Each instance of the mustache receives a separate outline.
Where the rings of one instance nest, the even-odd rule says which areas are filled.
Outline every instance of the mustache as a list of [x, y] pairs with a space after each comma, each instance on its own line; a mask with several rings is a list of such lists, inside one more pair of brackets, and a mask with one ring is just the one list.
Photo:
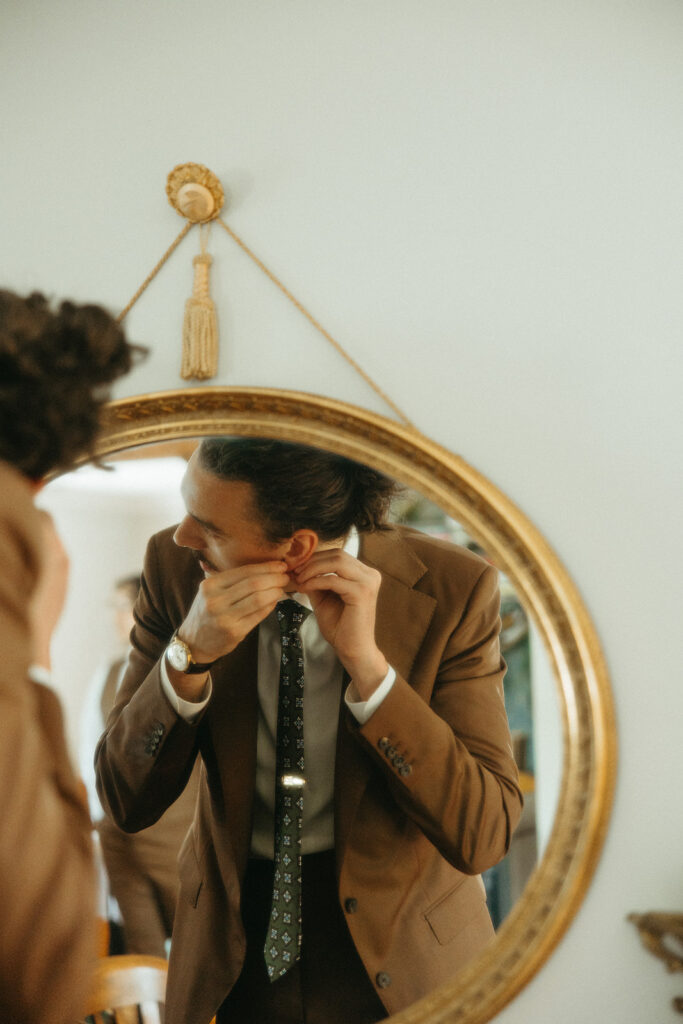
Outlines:
[[191, 553], [194, 561], [196, 562], [197, 566], [201, 569], [200, 562], [204, 562], [205, 565], [214, 571], [218, 571], [216, 567], [205, 557], [199, 552], [193, 549]]

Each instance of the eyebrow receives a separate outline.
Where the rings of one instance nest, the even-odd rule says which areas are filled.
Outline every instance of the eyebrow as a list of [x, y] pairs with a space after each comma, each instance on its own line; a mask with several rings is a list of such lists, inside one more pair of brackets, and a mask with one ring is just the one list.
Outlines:
[[213, 532], [224, 535], [224, 531], [215, 524], [209, 521], [205, 521], [192, 513], [188, 511], [188, 515], [197, 523], [201, 526]]

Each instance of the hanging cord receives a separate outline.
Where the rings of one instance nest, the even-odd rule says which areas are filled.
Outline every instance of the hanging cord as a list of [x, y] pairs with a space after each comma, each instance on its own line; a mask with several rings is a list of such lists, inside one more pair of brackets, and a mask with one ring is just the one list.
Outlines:
[[121, 322], [152, 281], [186, 235], [195, 225], [193, 221], [188, 221], [185, 226], [158, 262], [128, 303], [116, 318], [117, 323]]
[[[412, 429], [416, 429], [414, 425], [400, 409], [333, 337], [323, 327], [256, 255], [236, 233], [220, 217], [216, 217], [217, 221], [231, 238], [311, 324], [337, 351], [372, 389], [393, 411], [406, 426]], [[120, 323], [140, 297], [190, 230], [196, 223], [188, 220], [183, 229], [175, 239], [115, 320]]]
[[406, 426], [415, 429], [414, 425], [396, 405], [379, 387], [372, 379], [332, 336], [321, 325], [312, 315], [294, 296], [286, 287], [265, 265], [237, 234], [225, 223], [221, 217], [216, 217], [217, 221], [234, 241], [259, 268], [281, 291], [286, 297], [342, 356], [376, 393], [394, 412]]

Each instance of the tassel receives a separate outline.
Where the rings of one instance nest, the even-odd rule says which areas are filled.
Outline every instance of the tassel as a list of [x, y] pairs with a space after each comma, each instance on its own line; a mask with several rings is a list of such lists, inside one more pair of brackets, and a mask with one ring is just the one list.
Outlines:
[[183, 330], [183, 345], [181, 377], [186, 380], [193, 378], [203, 380], [214, 377], [217, 371], [218, 353], [218, 338], [215, 306], [209, 294], [209, 268], [212, 262], [212, 257], [203, 251], [192, 260], [195, 270], [192, 297], [186, 301]]

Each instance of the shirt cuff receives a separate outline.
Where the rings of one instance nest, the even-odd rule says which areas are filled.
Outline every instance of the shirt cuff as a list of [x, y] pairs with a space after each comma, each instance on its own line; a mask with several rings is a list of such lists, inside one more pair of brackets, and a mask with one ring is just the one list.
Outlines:
[[198, 719], [211, 698], [212, 692], [212, 686], [211, 677], [209, 676], [206, 683], [202, 700], [198, 702], [190, 702], [180, 697], [173, 688], [168, 675], [164, 655], [161, 660], [160, 671], [162, 689], [171, 706], [181, 718], [189, 724], [193, 724]]
[[386, 676], [382, 682], [367, 701], [358, 701], [358, 695], [352, 680], [346, 690], [344, 698], [347, 707], [361, 725], [365, 724], [387, 696], [392, 688], [396, 679], [396, 671], [390, 666]]

